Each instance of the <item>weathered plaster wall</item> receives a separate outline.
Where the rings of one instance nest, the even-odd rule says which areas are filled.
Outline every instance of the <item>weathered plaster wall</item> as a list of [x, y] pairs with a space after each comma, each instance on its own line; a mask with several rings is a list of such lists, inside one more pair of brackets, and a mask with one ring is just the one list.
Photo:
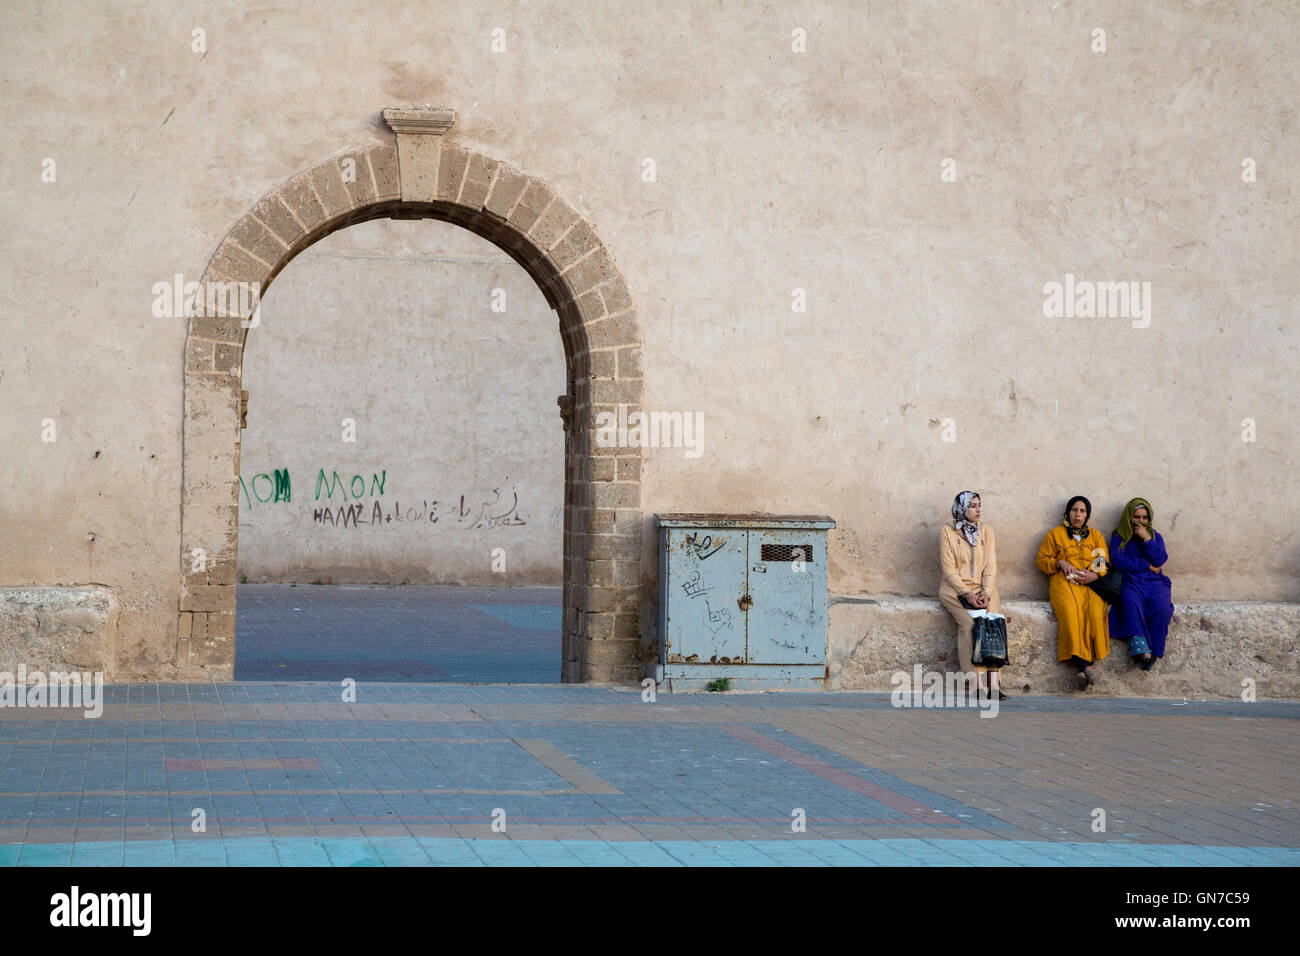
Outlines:
[[[294, 260], [272, 285], [245, 348], [242, 382], [250, 397], [241, 453], [239, 571], [251, 581], [293, 581], [558, 585], [562, 582], [563, 432], [556, 397], [565, 391], [564, 357], [554, 314], [531, 279], [497, 247], [461, 228], [441, 222], [380, 220], [351, 227], [325, 238]], [[276, 470], [289, 475], [288, 501], [276, 483]]]
[[[1070, 493], [1088, 493], [1105, 528], [1127, 496], [1150, 496], [1169, 541], [1176, 600], [1300, 600], [1300, 508], [1295, 504], [1298, 248], [1295, 19], [1290, 3], [1208, 4], [813, 3], [795, 8], [692, 4], [649, 10], [583, 2], [387, 4], [387, 6], [106, 3], [56, 17], [35, 1], [8, 5], [0, 35], [0, 105], [7, 134], [0, 148], [1, 435], [8, 462], [0, 584], [106, 585], [118, 595], [118, 673], [166, 673], [176, 647], [184, 319], [152, 316], [152, 284], [178, 273], [197, 279], [227, 230], [264, 192], [345, 147], [393, 142], [379, 109], [426, 102], [459, 110], [452, 139], [542, 178], [594, 224], [628, 282], [644, 337], [647, 408], [705, 413], [704, 454], [654, 450], [644, 468], [643, 512], [773, 510], [833, 515], [831, 589], [835, 594], [930, 594], [938, 581], [935, 540], [954, 491], [975, 487], [1000, 538], [1005, 596], [1042, 596], [1031, 554]], [[1070, 274], [1093, 281], [1151, 282], [1151, 321], [1044, 317], [1042, 286]], [[644, 534], [643, 594], [653, 595], [653, 534]], [[791, 52], [794, 28], [806, 31], [807, 53]], [[805, 290], [807, 312], [791, 312], [793, 289]], [[1106, 53], [1091, 50], [1093, 29], [1106, 30]], [[55, 421], [58, 441], [41, 442], [44, 419]], [[205, 29], [206, 53], [191, 51], [194, 29]], [[1242, 182], [1242, 160], [1255, 161], [1257, 181]], [[944, 158], [955, 160], [956, 181], [941, 181]], [[56, 163], [57, 180], [42, 182], [43, 161]], [[1248, 417], [1258, 440], [1241, 441]]]

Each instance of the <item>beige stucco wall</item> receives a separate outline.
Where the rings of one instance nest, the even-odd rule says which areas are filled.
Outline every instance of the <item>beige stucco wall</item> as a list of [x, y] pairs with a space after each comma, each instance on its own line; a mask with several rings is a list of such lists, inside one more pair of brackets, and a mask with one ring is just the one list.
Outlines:
[[[377, 220], [334, 233], [302, 254], [274, 281], [245, 349], [242, 382], [250, 397], [241, 448], [239, 570], [249, 581], [293, 581], [558, 585], [562, 582], [563, 432], [556, 397], [565, 391], [564, 357], [554, 315], [531, 279], [497, 247], [459, 227], [442, 222]], [[289, 472], [289, 500], [276, 493], [275, 471]]]
[[[391, 142], [380, 108], [429, 102], [459, 111], [452, 139], [544, 179], [594, 226], [628, 282], [644, 335], [647, 408], [704, 412], [704, 454], [653, 450], [644, 468], [644, 512], [765, 510], [833, 515], [831, 592], [928, 594], [938, 581], [935, 541], [954, 491], [977, 488], [1000, 537], [1004, 594], [1041, 597], [1032, 551], [1070, 493], [1089, 494], [1105, 529], [1130, 494], [1150, 497], [1169, 540], [1175, 600], [1300, 600], [1300, 512], [1294, 494], [1300, 215], [1297, 210], [1296, 21], [1290, 4], [827, 3], [795, 9], [707, 3], [652, 10], [567, 1], [520, 5], [476, 2], [288, 5], [107, 3], [55, 18], [41, 3], [10, 4], [1, 36], [0, 289], [0, 422], [9, 491], [0, 514], [0, 584], [106, 585], [117, 595], [116, 659], [165, 662], [177, 609], [184, 320], [151, 315], [153, 282], [198, 277], [230, 226], [267, 190], [346, 147]], [[1151, 282], [1152, 320], [1045, 318], [1042, 287], [1070, 273], [1087, 280]], [[643, 589], [653, 591], [653, 535], [646, 535]], [[807, 53], [791, 52], [792, 29], [806, 30]], [[194, 28], [206, 30], [206, 55], [190, 51]], [[1089, 49], [1094, 28], [1106, 30], [1106, 53]], [[44, 419], [56, 421], [57, 442], [41, 442]], [[791, 312], [793, 289], [805, 291], [807, 312]], [[1244, 158], [1256, 161], [1257, 182], [1242, 182]], [[956, 182], [941, 181], [943, 159], [955, 159]], [[57, 181], [41, 182], [44, 159], [55, 160]], [[1241, 441], [1244, 418], [1254, 419], [1257, 441]], [[505, 30], [505, 52], [492, 52], [493, 28]], [[943, 419], [953, 419], [957, 441], [942, 442]]]

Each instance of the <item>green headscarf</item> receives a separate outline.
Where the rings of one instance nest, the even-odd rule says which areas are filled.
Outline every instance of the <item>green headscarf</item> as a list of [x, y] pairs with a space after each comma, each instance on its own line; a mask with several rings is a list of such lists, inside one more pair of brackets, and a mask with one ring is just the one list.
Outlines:
[[1138, 497], [1129, 501], [1126, 505], [1115, 532], [1121, 539], [1121, 547], [1125, 547], [1133, 535], [1132, 517], [1135, 510], [1140, 507], [1144, 507], [1148, 513], [1148, 528], [1154, 536], [1154, 514], [1150, 504], [1143, 498]]

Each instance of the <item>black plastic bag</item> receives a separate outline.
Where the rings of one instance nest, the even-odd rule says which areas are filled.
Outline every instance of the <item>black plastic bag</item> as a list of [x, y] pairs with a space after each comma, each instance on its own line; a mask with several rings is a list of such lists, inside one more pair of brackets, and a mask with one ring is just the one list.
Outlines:
[[1005, 617], [1000, 615], [989, 616], [984, 614], [973, 617], [972, 638], [972, 664], [987, 667], [1005, 667], [1009, 662], [1007, 634]]

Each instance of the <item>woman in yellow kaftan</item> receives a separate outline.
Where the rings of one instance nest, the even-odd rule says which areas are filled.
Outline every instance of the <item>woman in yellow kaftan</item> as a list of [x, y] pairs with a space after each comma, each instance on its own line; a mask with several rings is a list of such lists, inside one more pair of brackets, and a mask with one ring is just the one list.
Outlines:
[[1058, 623], [1058, 661], [1073, 663], [1078, 671], [1079, 686], [1083, 688], [1096, 681], [1093, 664], [1107, 655], [1109, 649], [1108, 604], [1087, 585], [1109, 572], [1109, 556], [1104, 535], [1086, 524], [1091, 513], [1091, 503], [1082, 496], [1075, 496], [1068, 502], [1063, 523], [1049, 531], [1042, 541], [1036, 563], [1039, 570], [1050, 577], [1049, 598]]

